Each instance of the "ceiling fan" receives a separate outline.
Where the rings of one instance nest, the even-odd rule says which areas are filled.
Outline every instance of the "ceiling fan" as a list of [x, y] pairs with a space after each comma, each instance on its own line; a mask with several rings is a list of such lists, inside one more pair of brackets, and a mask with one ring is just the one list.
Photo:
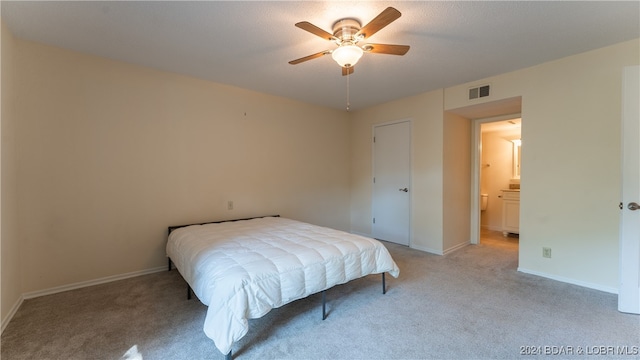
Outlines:
[[342, 67], [342, 75], [348, 75], [354, 72], [354, 66], [365, 52], [396, 55], [405, 55], [411, 46], [405, 45], [377, 44], [369, 43], [360, 46], [358, 43], [371, 36], [400, 17], [401, 13], [396, 9], [392, 7], [388, 7], [362, 28], [359, 21], [355, 19], [349, 18], [338, 20], [333, 26], [333, 34], [329, 33], [318, 27], [306, 21], [296, 23], [295, 26], [322, 38], [336, 43], [339, 46], [333, 50], [326, 50], [294, 60], [288, 62], [293, 65], [331, 54], [333, 59]]

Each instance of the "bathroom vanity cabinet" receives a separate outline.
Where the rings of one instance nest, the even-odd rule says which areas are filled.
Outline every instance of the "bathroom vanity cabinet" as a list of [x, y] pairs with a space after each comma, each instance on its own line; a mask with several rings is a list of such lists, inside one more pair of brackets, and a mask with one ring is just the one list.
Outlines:
[[520, 190], [515, 190], [507, 189], [502, 191], [502, 195], [501, 195], [503, 204], [502, 207], [502, 230], [505, 237], [510, 233], [519, 234], [520, 203]]

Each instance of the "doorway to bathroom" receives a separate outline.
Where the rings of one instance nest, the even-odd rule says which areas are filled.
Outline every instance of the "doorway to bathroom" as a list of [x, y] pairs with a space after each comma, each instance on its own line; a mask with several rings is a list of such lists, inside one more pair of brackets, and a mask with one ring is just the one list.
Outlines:
[[506, 245], [509, 243], [517, 248], [519, 234], [520, 204], [520, 176], [522, 145], [521, 140], [521, 121], [520, 113], [502, 116], [475, 120], [477, 146], [476, 163], [477, 174], [475, 187], [478, 194], [477, 223], [478, 232], [475, 243], [502, 242]]
[[[469, 239], [471, 244], [481, 244], [481, 194], [487, 194], [487, 206], [497, 206], [498, 200], [503, 200], [500, 198], [496, 198], [499, 194], [492, 196], [487, 192], [481, 192], [481, 178], [482, 164], [481, 159], [482, 149], [481, 124], [517, 119], [521, 119], [522, 107], [522, 96], [515, 97], [474, 104], [465, 107], [449, 110], [448, 113], [468, 119], [471, 126], [471, 177], [470, 182], [471, 187], [470, 208], [470, 229]], [[522, 127], [523, 121], [526, 129], [526, 120], [520, 120], [522, 136]], [[524, 147], [526, 148], [526, 136], [523, 136]], [[520, 152], [516, 158], [521, 159]], [[515, 259], [517, 267], [518, 255]], [[517, 169], [520, 172], [520, 163]], [[527, 206], [522, 206], [525, 211]], [[525, 184], [525, 194], [526, 192], [526, 182]]]
[[521, 119], [519, 115], [510, 119], [484, 122], [480, 123], [481, 142], [480, 165], [480, 222], [481, 234], [488, 232], [501, 232], [504, 237], [519, 236], [519, 206], [521, 143]]

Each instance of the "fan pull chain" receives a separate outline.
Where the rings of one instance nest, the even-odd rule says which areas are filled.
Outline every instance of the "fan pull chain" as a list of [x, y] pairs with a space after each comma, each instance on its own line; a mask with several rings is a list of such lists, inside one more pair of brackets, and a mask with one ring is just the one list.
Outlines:
[[350, 102], [349, 85], [349, 81], [350, 75], [348, 71], [347, 73], [347, 100], [346, 111], [349, 112], [350, 108]]

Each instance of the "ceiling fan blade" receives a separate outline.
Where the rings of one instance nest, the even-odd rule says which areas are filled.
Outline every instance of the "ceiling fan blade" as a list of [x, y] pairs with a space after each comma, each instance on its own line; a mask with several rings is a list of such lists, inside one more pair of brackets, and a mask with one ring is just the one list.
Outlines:
[[304, 22], [299, 22], [294, 25], [299, 28], [300, 28], [309, 32], [326, 40], [332, 41], [337, 39], [333, 34], [329, 33], [322, 29], [306, 21], [302, 21]]
[[366, 52], [386, 54], [397, 55], [403, 55], [407, 53], [411, 46], [405, 45], [401, 45], [379, 44], [367, 44], [362, 47]]
[[371, 36], [400, 17], [401, 13], [396, 9], [392, 7], [388, 7], [380, 13], [377, 17], [372, 20], [359, 31], [356, 33], [356, 37], [361, 35], [366, 38]]
[[352, 66], [348, 67], [342, 67], [342, 75], [344, 76], [352, 74], [354, 71], [354, 67]]
[[331, 53], [331, 51], [330, 50], [327, 50], [320, 52], [310, 55], [300, 58], [295, 60], [289, 61], [289, 64], [294, 65], [323, 56]]

